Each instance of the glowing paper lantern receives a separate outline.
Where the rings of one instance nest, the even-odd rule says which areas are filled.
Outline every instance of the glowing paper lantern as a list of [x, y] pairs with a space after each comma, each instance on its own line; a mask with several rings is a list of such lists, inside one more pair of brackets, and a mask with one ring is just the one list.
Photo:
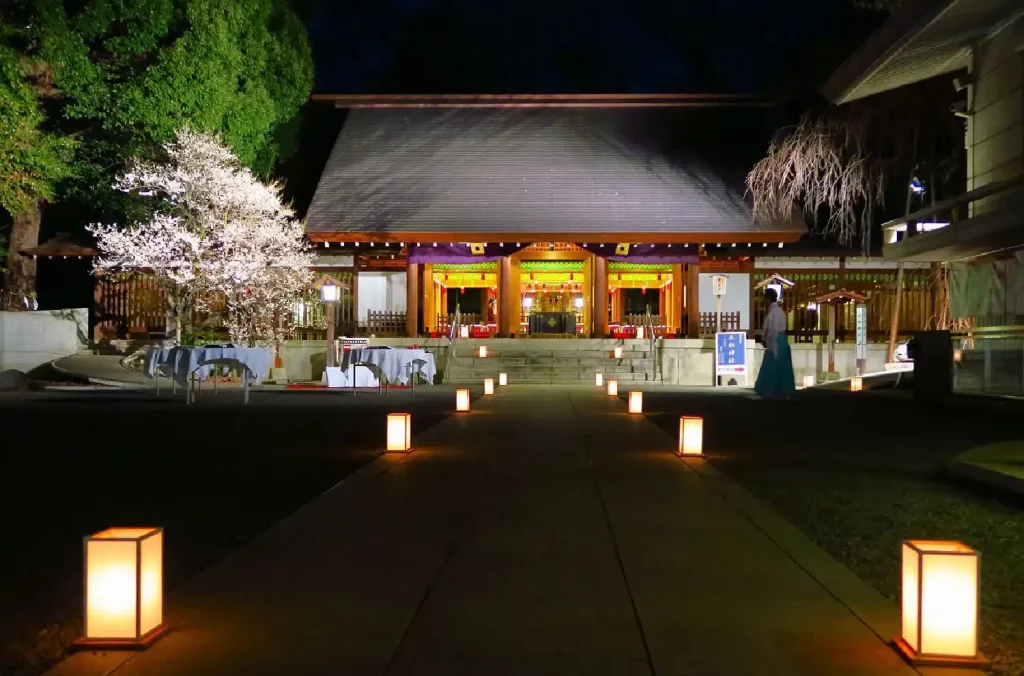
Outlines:
[[596, 386], [600, 387], [603, 386], [603, 374], [599, 373], [598, 372], [595, 376], [595, 382]]
[[462, 338], [468, 338], [469, 336], [469, 327], [467, 326], [461, 326], [460, 328], [459, 337]]
[[803, 387], [807, 388], [815, 385], [815, 375], [803, 375]]
[[617, 396], [617, 380], [611, 379], [607, 381], [607, 392], [608, 396]]
[[507, 384], [507, 374], [505, 373], [499, 373], [499, 386], [506, 386]]
[[493, 378], [485, 378], [484, 381], [484, 395], [494, 395], [494, 382]]
[[411, 413], [389, 413], [387, 419], [387, 445], [386, 450], [390, 452], [408, 452], [411, 447]]
[[135, 648], [148, 646], [167, 630], [162, 618], [163, 594], [163, 532], [161, 528], [111, 528], [86, 537], [84, 542], [85, 556], [85, 637], [76, 643], [83, 647]]
[[962, 362], [963, 352], [961, 348], [957, 348], [953, 350], [953, 358], [954, 362]]
[[853, 376], [850, 381], [850, 391], [854, 392], [858, 392], [862, 391], [863, 387], [863, 382], [861, 376]]
[[456, 411], [461, 412], [466, 412], [470, 411], [470, 401], [469, 390], [464, 388], [459, 388], [456, 392]]
[[629, 391], [628, 408], [629, 413], [634, 414], [638, 414], [642, 413], [642, 391]]
[[[637, 327], [637, 338], [639, 339], [643, 339], [645, 334], [645, 328], [641, 326], [642, 327]], [[646, 289], [644, 289], [644, 293], [646, 293]]]
[[959, 664], [979, 666], [986, 661], [978, 652], [980, 556], [978, 552], [961, 542], [909, 540], [902, 543], [902, 623], [901, 636], [895, 642], [899, 651], [913, 664]]
[[614, 358], [617, 359], [621, 359], [622, 357], [623, 352], [622, 347], [615, 347], [614, 350]]
[[479, 346], [478, 351], [478, 357], [481, 358], [486, 358], [487, 356], [487, 347], [485, 346]]
[[703, 421], [702, 417], [692, 416], [680, 416], [679, 439], [679, 444], [678, 453], [682, 456], [702, 456], [702, 445]]

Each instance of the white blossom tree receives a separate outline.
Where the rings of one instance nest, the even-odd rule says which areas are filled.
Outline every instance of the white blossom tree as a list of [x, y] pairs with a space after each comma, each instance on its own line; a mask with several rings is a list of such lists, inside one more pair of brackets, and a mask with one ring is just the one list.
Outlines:
[[148, 269], [165, 291], [176, 337], [180, 338], [183, 317], [188, 309], [210, 310], [221, 296], [227, 304], [226, 322], [233, 341], [247, 344], [278, 339], [280, 328], [275, 318], [285, 314], [310, 281], [313, 254], [303, 238], [302, 227], [291, 208], [282, 202], [280, 185], [260, 182], [215, 136], [182, 129], [173, 142], [164, 146], [165, 158], [159, 162], [138, 162], [117, 181], [117, 189], [155, 199], [155, 212], [151, 218], [122, 229], [115, 225], [90, 225], [102, 252], [95, 265], [98, 271]]

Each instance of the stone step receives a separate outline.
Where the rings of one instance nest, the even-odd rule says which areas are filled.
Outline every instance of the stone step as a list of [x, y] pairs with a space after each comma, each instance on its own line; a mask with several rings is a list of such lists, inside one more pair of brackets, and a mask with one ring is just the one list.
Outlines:
[[496, 373], [500, 372], [517, 373], [529, 372], [546, 373], [584, 373], [588, 374], [599, 373], [649, 373], [655, 370], [653, 363], [647, 366], [642, 367], [631, 365], [605, 365], [601, 367], [593, 368], [576, 365], [532, 365], [510, 364], [462, 364], [455, 361], [448, 364], [448, 372], [452, 374], [465, 372], [482, 373]]
[[[513, 372], [505, 372], [510, 380], [519, 381], [525, 379], [556, 379], [581, 383], [595, 382], [595, 372], [557, 372], [529, 371]], [[486, 378], [497, 378], [498, 373], [491, 371], [456, 371], [447, 373], [447, 382], [468, 381], [480, 383]], [[612, 379], [623, 381], [648, 381], [656, 379], [656, 374], [652, 372], [630, 372], [628, 373], [603, 373], [605, 380]]]
[[[509, 374], [509, 385], [522, 384], [549, 384], [572, 385], [590, 385], [597, 389], [592, 378], [583, 380], [540, 374], [515, 375]], [[658, 380], [642, 378], [643, 374], [630, 374], [641, 377], [631, 378], [617, 378], [620, 392], [628, 391], [628, 387], [643, 385], [644, 387], [661, 384]], [[478, 385], [482, 384], [482, 378], [451, 378], [445, 383], [460, 385]]]
[[[509, 358], [520, 359], [527, 358], [536, 359], [540, 358], [560, 360], [585, 359], [601, 360], [614, 358], [612, 350], [569, 350], [561, 351], [517, 349], [496, 349], [488, 348], [487, 358]], [[621, 359], [652, 359], [652, 352], [648, 350], [623, 350]], [[460, 347], [456, 352], [458, 357], [477, 357], [478, 353], [477, 349], [467, 349]]]
[[552, 357], [540, 357], [532, 355], [524, 356], [489, 356], [485, 358], [459, 355], [451, 359], [458, 361], [479, 364], [488, 363], [554, 365], [560, 364], [577, 365], [592, 367], [601, 367], [608, 364], [632, 364], [653, 363], [654, 359], [646, 358], [629, 358], [615, 359], [606, 357], [598, 358]]

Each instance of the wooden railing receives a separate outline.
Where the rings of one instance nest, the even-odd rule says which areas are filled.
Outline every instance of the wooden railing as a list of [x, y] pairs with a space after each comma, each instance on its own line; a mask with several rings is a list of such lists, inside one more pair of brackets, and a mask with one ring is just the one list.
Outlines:
[[166, 335], [167, 325], [166, 308], [163, 291], [151, 276], [142, 273], [130, 274], [118, 274], [102, 275], [97, 278], [94, 289], [94, 309], [95, 321], [93, 336], [95, 340], [135, 338], [142, 339], [161, 338]]
[[[714, 336], [716, 329], [716, 313], [712, 312], [700, 312], [700, 337], [705, 337]], [[740, 312], [736, 312], [725, 312], [721, 313], [721, 331], [741, 331]]]
[[369, 335], [379, 336], [404, 336], [406, 332], [407, 313], [404, 311], [381, 311], [369, 310], [367, 313], [367, 318], [365, 330]]

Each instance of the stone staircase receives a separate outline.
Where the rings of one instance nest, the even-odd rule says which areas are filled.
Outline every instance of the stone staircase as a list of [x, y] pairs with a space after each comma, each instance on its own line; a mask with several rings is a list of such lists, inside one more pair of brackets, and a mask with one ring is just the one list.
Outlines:
[[[497, 378], [502, 371], [507, 374], [509, 384], [538, 384], [595, 385], [595, 373], [603, 373], [605, 380], [617, 379], [621, 390], [635, 384], [656, 385], [656, 355], [651, 352], [650, 342], [645, 340], [579, 339], [496, 339], [484, 340], [458, 339], [455, 346], [455, 357], [449, 356], [445, 382], [456, 384], [481, 384], [484, 378]], [[478, 347], [487, 346], [487, 357], [478, 357]], [[613, 357], [615, 346], [623, 349], [621, 360]]]

